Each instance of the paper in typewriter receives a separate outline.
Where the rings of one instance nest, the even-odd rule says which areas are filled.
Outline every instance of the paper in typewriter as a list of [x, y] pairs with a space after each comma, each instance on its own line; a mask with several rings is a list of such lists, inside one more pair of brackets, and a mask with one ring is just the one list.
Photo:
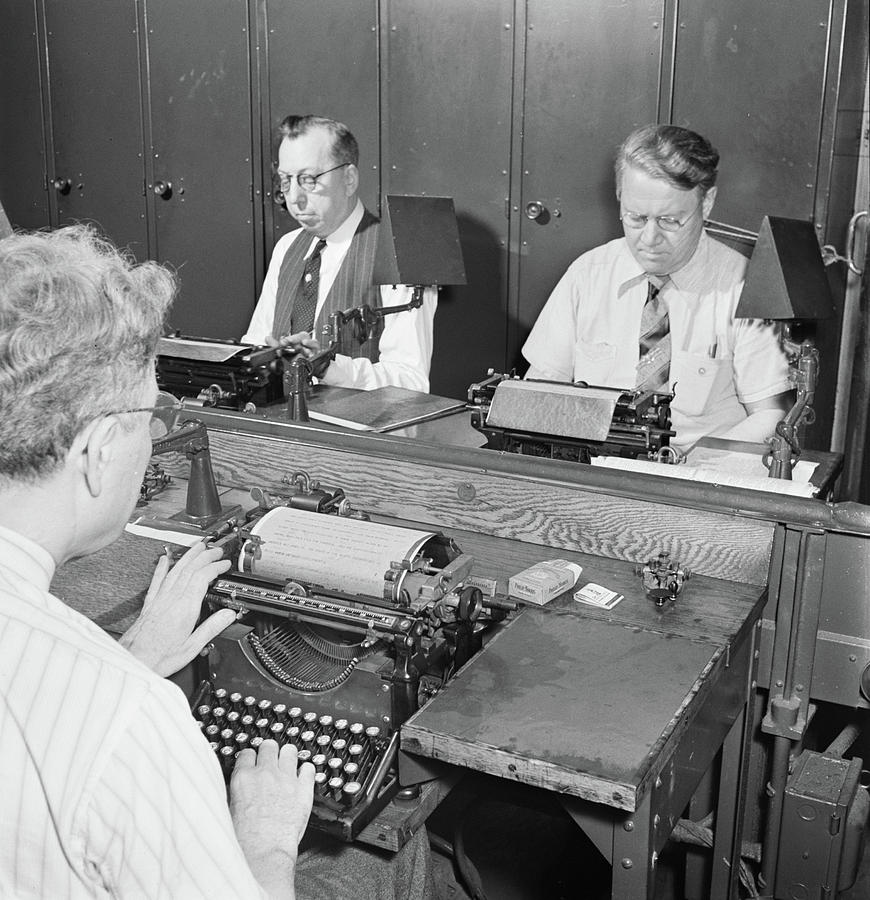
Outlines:
[[[350, 594], [359, 594], [380, 599], [383, 595], [385, 574], [393, 561], [412, 560], [434, 533], [282, 507], [277, 507], [264, 515], [252, 529], [252, 533], [262, 538], [261, 557], [253, 562], [250, 573], [259, 577], [285, 582], [291, 580], [316, 585]], [[240, 571], [244, 555], [244, 546], [237, 564]]]
[[158, 355], [214, 363], [224, 362], [235, 356], [241, 349], [247, 349], [252, 345], [229, 344], [222, 342], [214, 342], [177, 338], [160, 338], [157, 349]]
[[582, 388], [569, 383], [530, 381], [512, 379], [501, 381], [496, 387], [486, 423], [491, 426], [514, 429], [546, 435], [598, 441], [607, 440], [616, 404], [622, 393], [620, 390], [594, 387]]

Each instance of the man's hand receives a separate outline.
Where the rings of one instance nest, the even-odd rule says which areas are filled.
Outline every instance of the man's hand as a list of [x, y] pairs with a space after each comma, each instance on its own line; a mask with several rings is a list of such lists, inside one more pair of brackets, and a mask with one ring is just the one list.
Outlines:
[[230, 810], [237, 838], [254, 875], [262, 886], [273, 897], [291, 898], [295, 897], [294, 880], [298, 846], [304, 834], [313, 804], [314, 766], [307, 762], [297, 770], [297, 749], [290, 743], [279, 748], [274, 740], [265, 740], [257, 750], [247, 748], [239, 752], [230, 782]]
[[266, 336], [266, 342], [268, 346], [275, 348], [286, 348], [293, 352], [302, 354], [306, 358], [310, 358], [320, 352], [320, 343], [307, 332], [299, 332], [294, 334], [282, 336], [279, 340], [271, 335]]
[[230, 561], [221, 559], [221, 549], [207, 548], [204, 542], [197, 542], [171, 569], [168, 555], [160, 557], [139, 617], [121, 638], [120, 643], [158, 674], [165, 677], [178, 671], [198, 655], [200, 651], [223, 630], [235, 621], [235, 612], [227, 609], [217, 611], [194, 630], [201, 608], [202, 600], [209, 583], [231, 567]]

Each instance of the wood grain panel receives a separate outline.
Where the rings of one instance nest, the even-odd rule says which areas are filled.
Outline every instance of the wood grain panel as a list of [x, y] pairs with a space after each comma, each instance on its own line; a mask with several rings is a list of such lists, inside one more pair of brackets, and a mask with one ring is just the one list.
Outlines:
[[367, 511], [446, 528], [457, 528], [549, 547], [642, 563], [663, 550], [694, 572], [751, 584], [765, 584], [767, 577], [773, 531], [771, 523], [729, 515], [616, 496], [479, 469], [461, 468], [378, 456], [261, 435], [213, 430], [210, 434], [213, 462], [219, 484], [240, 488], [260, 487], [281, 492], [281, 478], [302, 470], [326, 485], [343, 487], [354, 505]]

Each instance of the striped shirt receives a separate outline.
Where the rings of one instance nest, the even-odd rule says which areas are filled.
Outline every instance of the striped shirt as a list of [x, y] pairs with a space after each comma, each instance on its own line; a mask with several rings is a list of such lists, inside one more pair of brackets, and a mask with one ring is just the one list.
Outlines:
[[235, 838], [219, 765], [192, 718], [180, 688], [154, 674], [94, 624], [48, 593], [55, 563], [42, 547], [0, 526], [0, 756], [4, 774], [0, 808], [0, 898], [190, 898], [254, 898], [263, 896]]

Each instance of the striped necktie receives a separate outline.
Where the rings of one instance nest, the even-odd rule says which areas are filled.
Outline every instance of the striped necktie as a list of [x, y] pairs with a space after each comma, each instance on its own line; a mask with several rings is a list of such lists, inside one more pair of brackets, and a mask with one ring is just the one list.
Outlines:
[[306, 332], [312, 332], [314, 327], [318, 296], [321, 253], [326, 244], [326, 240], [321, 237], [305, 262], [302, 280], [302, 288], [297, 296], [294, 306], [291, 324], [291, 333]]
[[657, 285], [650, 281], [648, 285], [648, 293], [641, 320], [639, 342], [640, 358], [637, 369], [637, 389], [652, 391], [667, 390], [671, 355], [671, 345], [667, 299], [660, 295], [664, 284]]

